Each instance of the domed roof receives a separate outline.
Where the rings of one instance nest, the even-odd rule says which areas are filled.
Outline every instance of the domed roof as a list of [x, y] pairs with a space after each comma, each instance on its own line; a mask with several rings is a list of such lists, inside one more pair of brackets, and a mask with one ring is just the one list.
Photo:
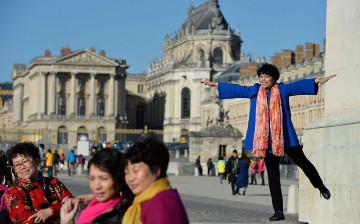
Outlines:
[[188, 11], [188, 15], [186, 20], [183, 24], [182, 27], [186, 27], [190, 30], [194, 29], [195, 31], [202, 30], [208, 30], [209, 28], [221, 30], [228, 30], [229, 25], [228, 24], [223, 15], [221, 11], [217, 0], [209, 0], [200, 5], [196, 7], [192, 6], [189, 7]]

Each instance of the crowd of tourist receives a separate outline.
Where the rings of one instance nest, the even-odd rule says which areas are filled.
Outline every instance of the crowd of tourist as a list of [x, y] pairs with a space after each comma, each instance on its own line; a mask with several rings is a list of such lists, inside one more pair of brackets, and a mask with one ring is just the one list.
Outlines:
[[[91, 149], [91, 157], [87, 163], [89, 186], [92, 194], [74, 197], [65, 185], [54, 175], [59, 164], [64, 164], [65, 157], [50, 149], [44, 154], [44, 144], [38, 148], [32, 143], [26, 142], [17, 144], [8, 149], [6, 153], [0, 151], [0, 223], [4, 224], [13, 223], [60, 223], [64, 224], [75, 223], [83, 224], [88, 223], [171, 223], [185, 224], [189, 222], [187, 213], [177, 190], [172, 188], [166, 174], [169, 162], [170, 155], [168, 150], [164, 144], [151, 136], [136, 143], [124, 154], [113, 148], [104, 148], [99, 151], [95, 148]], [[72, 165], [78, 158], [77, 164], [84, 166], [85, 162], [83, 156], [77, 155], [72, 150], [67, 159], [68, 164]]]

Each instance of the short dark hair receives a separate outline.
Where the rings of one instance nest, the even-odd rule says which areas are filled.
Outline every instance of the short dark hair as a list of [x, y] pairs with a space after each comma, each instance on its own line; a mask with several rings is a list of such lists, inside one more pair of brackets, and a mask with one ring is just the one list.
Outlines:
[[129, 161], [131, 163], [136, 163], [143, 162], [148, 165], [152, 173], [155, 175], [160, 168], [160, 174], [159, 178], [166, 177], [167, 170], [170, 156], [169, 151], [165, 144], [157, 140], [153, 137], [148, 137], [141, 141], [137, 142], [131, 147], [128, 150], [124, 155], [125, 165], [126, 167]]
[[280, 74], [277, 67], [271, 64], [267, 63], [263, 64], [257, 71], [257, 75], [260, 76], [261, 74], [265, 74], [273, 77], [275, 80], [276, 82], [279, 79], [280, 75]]
[[20, 154], [24, 155], [28, 155], [32, 157], [34, 159], [40, 159], [39, 149], [32, 143], [28, 142], [22, 142], [24, 143], [19, 143], [10, 148], [7, 152], [7, 159], [11, 166], [13, 165], [12, 160], [13, 158], [18, 157], [16, 156]]
[[236, 149], [232, 151], [234, 152], [232, 153], [238, 153]]
[[92, 156], [88, 163], [88, 170], [90, 170], [91, 164], [95, 166], [99, 169], [110, 174], [115, 183], [116, 188], [120, 191], [125, 184], [124, 175], [124, 168], [123, 157], [122, 153], [115, 149], [107, 148], [102, 149]]

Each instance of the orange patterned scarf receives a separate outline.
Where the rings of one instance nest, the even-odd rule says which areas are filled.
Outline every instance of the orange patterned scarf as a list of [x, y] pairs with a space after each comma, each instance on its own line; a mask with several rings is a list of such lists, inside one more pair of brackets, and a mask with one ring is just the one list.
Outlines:
[[[269, 113], [265, 87], [260, 87], [257, 97], [256, 108], [256, 117], [255, 130], [253, 142], [253, 149], [252, 154], [256, 157], [264, 158], [266, 154], [266, 150], [268, 149], [269, 133]], [[277, 83], [271, 88], [270, 103], [270, 128], [272, 136], [272, 153], [276, 156], [282, 156], [284, 153], [284, 145], [282, 115], [282, 108], [279, 89]]]

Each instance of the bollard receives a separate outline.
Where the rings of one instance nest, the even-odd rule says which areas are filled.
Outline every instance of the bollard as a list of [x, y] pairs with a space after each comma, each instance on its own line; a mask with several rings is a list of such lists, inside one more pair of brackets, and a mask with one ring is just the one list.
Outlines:
[[298, 185], [290, 185], [289, 187], [288, 196], [287, 213], [296, 214], [300, 213], [299, 212], [299, 192]]
[[187, 158], [188, 156], [188, 150], [186, 148], [184, 151], [184, 158]]
[[199, 176], [198, 168], [196, 167], [195, 166], [194, 175], [195, 176]]
[[175, 150], [175, 158], [178, 159], [179, 159], [180, 154], [180, 150], [176, 149], [178, 150]]
[[76, 172], [80, 175], [83, 174], [83, 166], [81, 164], [77, 167], [77, 171], [79, 172]]

